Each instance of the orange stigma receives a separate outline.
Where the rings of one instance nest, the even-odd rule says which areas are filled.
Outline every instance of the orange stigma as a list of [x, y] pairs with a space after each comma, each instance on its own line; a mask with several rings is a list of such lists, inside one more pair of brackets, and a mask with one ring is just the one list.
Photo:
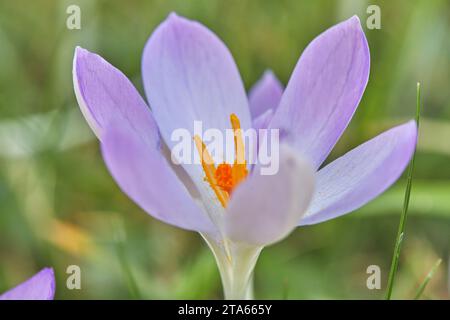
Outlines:
[[213, 160], [201, 138], [197, 135], [193, 136], [196, 146], [201, 158], [201, 162], [205, 175], [205, 179], [210, 185], [223, 207], [226, 207], [228, 201], [231, 194], [238, 184], [244, 180], [248, 174], [245, 157], [245, 148], [242, 135], [242, 131], [240, 126], [240, 122], [238, 118], [235, 114], [231, 114], [230, 119], [232, 128], [234, 133], [235, 159], [233, 164], [222, 163], [216, 167]]

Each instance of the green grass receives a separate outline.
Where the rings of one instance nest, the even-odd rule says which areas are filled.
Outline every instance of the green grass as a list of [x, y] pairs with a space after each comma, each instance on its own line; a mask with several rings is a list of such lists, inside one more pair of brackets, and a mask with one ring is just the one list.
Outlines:
[[414, 299], [417, 300], [421, 297], [426, 287], [440, 265], [442, 261], [442, 259], [438, 259], [431, 269], [427, 275], [424, 280], [419, 287], [415, 296]]
[[[402, 245], [405, 238], [405, 228], [406, 224], [410, 198], [413, 176], [415, 158], [416, 150], [415, 150], [408, 168], [406, 189], [404, 199], [403, 210], [400, 219], [392, 260], [388, 281], [385, 299], [390, 300], [391, 298], [393, 289], [395, 281], [395, 277], [397, 272], [401, 250]], [[417, 135], [419, 135], [419, 125], [421, 104], [420, 89], [420, 83], [417, 83], [416, 115]]]

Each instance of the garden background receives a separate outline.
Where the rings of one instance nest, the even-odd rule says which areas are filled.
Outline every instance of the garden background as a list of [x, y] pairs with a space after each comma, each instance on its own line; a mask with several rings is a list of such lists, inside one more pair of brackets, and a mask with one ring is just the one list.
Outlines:
[[[419, 141], [409, 214], [393, 298], [411, 298], [438, 257], [443, 259], [422, 298], [449, 299], [450, 199], [450, 2], [445, 0], [423, 1], [239, 1], [235, 0], [155, 1], [49, 1], [1, 0], [0, 5], [0, 293], [29, 277], [45, 265], [54, 267], [57, 280], [56, 299], [101, 299], [222, 298], [219, 275], [213, 257], [199, 235], [168, 226], [152, 218], [140, 209], [120, 191], [107, 171], [100, 154], [98, 143], [83, 119], [73, 92], [71, 71], [74, 48], [79, 45], [97, 53], [124, 72], [143, 94], [140, 71], [141, 53], [147, 39], [156, 26], [172, 11], [203, 23], [217, 34], [230, 49], [240, 70], [247, 90], [270, 67], [285, 85], [301, 52], [312, 39], [327, 28], [356, 14], [360, 17], [369, 43], [371, 55], [371, 72], [367, 89], [353, 120], [327, 161], [333, 159], [393, 125], [415, 117], [416, 82], [421, 81], [423, 102]], [[263, 250], [255, 274], [255, 298], [296, 299], [379, 299], [384, 295], [406, 184], [404, 177], [380, 197], [352, 214], [320, 224], [299, 228], [287, 240]], [[82, 273], [82, 290], [68, 290], [66, 268], [70, 265], [79, 265]], [[370, 290], [366, 287], [367, 269], [371, 264], [381, 267], [382, 290]], [[70, 30], [66, 27], [67, 7], [74, 4], [81, 8], [81, 30]], [[366, 26], [368, 4], [377, 4], [381, 10], [381, 29], [369, 30]]]

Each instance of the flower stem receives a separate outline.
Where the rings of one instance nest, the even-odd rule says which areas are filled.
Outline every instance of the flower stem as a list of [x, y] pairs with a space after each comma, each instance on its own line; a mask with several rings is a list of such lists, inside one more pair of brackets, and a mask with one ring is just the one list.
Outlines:
[[226, 300], [250, 300], [254, 298], [253, 293], [253, 271], [262, 248], [263, 247], [258, 247], [241, 244], [230, 243], [226, 240], [220, 243], [203, 235], [203, 236], [213, 253], [217, 263], [223, 286], [224, 296]]

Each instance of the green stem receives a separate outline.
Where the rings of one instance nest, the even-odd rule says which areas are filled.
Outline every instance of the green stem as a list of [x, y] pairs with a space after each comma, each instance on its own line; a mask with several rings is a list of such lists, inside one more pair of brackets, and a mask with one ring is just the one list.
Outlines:
[[[392, 260], [388, 281], [387, 289], [385, 298], [389, 300], [391, 299], [394, 282], [396, 273], [398, 269], [399, 258], [400, 256], [401, 248], [404, 238], [404, 232], [406, 223], [409, 204], [413, 173], [415, 157], [416, 152], [414, 151], [411, 162], [409, 166], [408, 171], [407, 184], [405, 193], [403, 209], [400, 221], [394, 250]], [[419, 129], [420, 107], [420, 83], [417, 83], [416, 117], [417, 129]]]

